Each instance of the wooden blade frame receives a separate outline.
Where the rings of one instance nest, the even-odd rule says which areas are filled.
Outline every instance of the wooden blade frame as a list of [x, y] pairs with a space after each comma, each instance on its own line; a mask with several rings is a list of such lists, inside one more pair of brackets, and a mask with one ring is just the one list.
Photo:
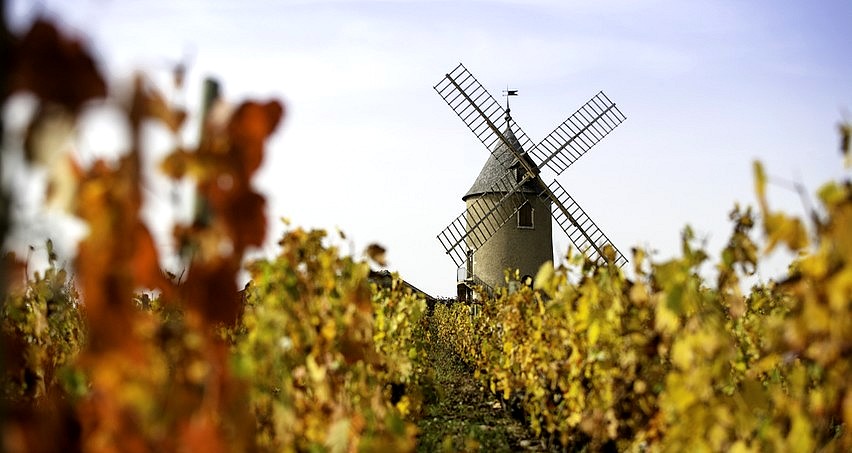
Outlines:
[[541, 192], [540, 197], [544, 199], [557, 200], [553, 207], [553, 215], [557, 223], [566, 234], [578, 250], [596, 263], [601, 264], [605, 263], [607, 259], [604, 255], [604, 250], [606, 246], [612, 247], [614, 254], [613, 263], [620, 267], [628, 262], [624, 256], [589, 217], [579, 205], [555, 179], [548, 187], [548, 190]]
[[495, 204], [483, 198], [478, 198], [469, 205], [466, 210], [445, 228], [437, 237], [447, 253], [459, 268], [466, 260], [466, 249], [478, 249], [483, 244], [500, 228], [519, 211], [526, 201], [518, 189], [530, 179], [525, 177], [520, 182], [516, 182], [512, 172], [507, 171], [505, 175], [495, 182], [489, 189], [488, 193], [499, 193], [504, 195]]
[[613, 102], [601, 91], [580, 108], [537, 145], [538, 154], [543, 150], [547, 157], [539, 162], [538, 167], [540, 169], [546, 166], [556, 172], [557, 177], [560, 174], [626, 119]]
[[[513, 119], [509, 119], [509, 126], [524, 151], [532, 158], [539, 170], [546, 166], [559, 175], [627, 118], [602, 91], [594, 96], [558, 126], [537, 145], [533, 146], [531, 140]], [[505, 110], [487, 91], [481, 83], [460, 63], [454, 70], [447, 74], [434, 88], [465, 124], [492, 154], [502, 148], [498, 146], [502, 141], [511, 149], [511, 145], [496, 126], [505, 118]], [[505, 156], [497, 155], [502, 163]]]
[[[495, 154], [501, 149], [500, 144], [505, 144], [508, 150], [513, 150], [513, 146], [501, 132], [497, 125], [505, 121], [506, 113], [504, 109], [463, 65], [459, 64], [454, 70], [447, 74], [434, 88], [443, 99], [482, 143], [490, 153], [494, 154], [500, 162], [505, 162], [506, 154]], [[521, 150], [535, 149], [532, 142], [514, 120], [509, 119], [509, 126], [518, 142]], [[539, 162], [548, 156], [542, 152], [535, 161]]]

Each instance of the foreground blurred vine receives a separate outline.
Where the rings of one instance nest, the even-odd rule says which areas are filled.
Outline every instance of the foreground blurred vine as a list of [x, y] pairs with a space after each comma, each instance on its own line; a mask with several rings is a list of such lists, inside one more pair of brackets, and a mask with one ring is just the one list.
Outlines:
[[[390, 287], [383, 288], [368, 280], [370, 270], [366, 263], [340, 257], [336, 248], [322, 246], [323, 232], [296, 229], [281, 240], [282, 252], [275, 260], [251, 264], [252, 281], [246, 290], [247, 310], [234, 336], [237, 368], [251, 383], [251, 400], [259, 428], [258, 439], [261, 446], [272, 451], [310, 450], [323, 446], [333, 451], [342, 451], [356, 445], [368, 451], [407, 451], [414, 447], [414, 427], [403, 418], [417, 405], [417, 380], [415, 374], [420, 355], [415, 339], [425, 302], [404, 289], [398, 278], [393, 278]], [[403, 390], [397, 395], [391, 395], [398, 386]]]
[[[264, 243], [267, 229], [264, 197], [253, 188], [252, 177], [262, 162], [265, 142], [285, 116], [279, 101], [247, 101], [237, 105], [227, 117], [203, 117], [199, 142], [188, 148], [178, 138], [188, 114], [168, 100], [148, 78], [138, 74], [128, 99], [111, 99], [97, 62], [81, 41], [66, 36], [50, 21], [38, 20], [20, 37], [3, 32], [2, 104], [20, 93], [34, 97], [37, 106], [21, 141], [4, 147], [3, 155], [21, 150], [28, 164], [48, 170], [47, 201], [56, 200], [89, 228], [73, 260], [73, 279], [53, 262], [44, 274], [26, 275], [27, 264], [10, 254], [3, 261], [2, 350], [0, 428], [2, 451], [280, 451], [322, 449], [337, 451], [384, 446], [400, 451], [413, 448], [414, 426], [404, 418], [419, 405], [415, 373], [421, 356], [414, 337], [425, 304], [393, 276], [390, 287], [370, 284], [368, 265], [340, 257], [336, 249], [323, 246], [321, 232], [292, 231], [282, 239], [280, 259], [252, 264], [254, 282], [243, 292], [236, 285], [247, 251]], [[178, 277], [161, 271], [159, 249], [140, 215], [146, 147], [142, 128], [157, 123], [175, 136], [175, 147], [160, 166], [168, 177], [194, 186], [195, 214], [189, 223], [175, 225], [172, 239], [186, 269]], [[126, 151], [116, 161], [98, 160], [84, 168], [55, 134], [73, 132], [80, 117], [93, 102], [117, 108], [130, 133]]]
[[[813, 214], [812, 236], [807, 234], [804, 221], [770, 209], [766, 194], [766, 177], [761, 164], [755, 164], [755, 182], [766, 245], [762, 248], [750, 236], [757, 220], [750, 209], [735, 208], [731, 213], [734, 230], [716, 265], [717, 281], [709, 283], [699, 275], [699, 266], [709, 259], [687, 228], [683, 233], [681, 257], [659, 263], [649, 262], [641, 250], [634, 250], [635, 281], [625, 278], [620, 269], [588, 266], [580, 260], [566, 268], [541, 267], [533, 290], [526, 288], [485, 301], [479, 316], [471, 316], [467, 306], [436, 307], [434, 322], [440, 326], [439, 339], [471, 363], [485, 386], [502, 397], [506, 405], [521, 407], [533, 429], [554, 446], [627, 451], [848, 451], [852, 446], [852, 387], [848, 376], [852, 373], [852, 184], [828, 182], [818, 191], [824, 215]], [[784, 280], [756, 285], [746, 295], [739, 290], [742, 278], [754, 272], [761, 255], [781, 245], [798, 254]], [[580, 275], [577, 284], [569, 283], [569, 275]]]
[[[95, 60], [81, 41], [66, 36], [49, 21], [38, 20], [20, 37], [0, 29], [0, 52], [5, 70], [0, 75], [0, 104], [20, 95], [33, 97], [36, 107], [21, 137], [2, 129], [3, 156], [19, 151], [29, 166], [45, 168], [48, 181], [46, 198], [86, 223], [88, 231], [68, 269], [57, 264], [51, 241], [47, 243], [48, 268], [30, 274], [28, 261], [10, 254], [2, 258], [0, 322], [0, 451], [410, 451], [419, 439], [414, 424], [427, 400], [422, 393], [433, 385], [424, 363], [428, 349], [449, 348], [469, 364], [481, 385], [513, 413], [520, 413], [549, 447], [573, 450], [666, 451], [849, 451], [852, 447], [852, 356], [852, 186], [848, 181], [827, 183], [817, 192], [822, 206], [803, 220], [772, 209], [767, 193], [767, 177], [760, 163], [753, 168], [758, 209], [735, 207], [729, 215], [734, 229], [715, 266], [715, 280], [707, 281], [698, 270], [710, 260], [688, 228], [683, 231], [681, 257], [653, 263], [642, 250], [634, 250], [634, 279], [609, 266], [596, 267], [575, 256], [568, 267], [542, 266], [533, 285], [470, 305], [438, 303], [428, 315], [426, 301], [395, 275], [371, 272], [368, 264], [342, 255], [323, 232], [293, 228], [282, 237], [278, 256], [248, 264], [251, 280], [242, 290], [236, 285], [248, 251], [266, 238], [265, 200], [251, 182], [263, 159], [265, 142], [285, 117], [284, 105], [276, 101], [243, 101], [226, 117], [203, 117], [198, 144], [185, 147], [179, 139], [159, 168], [169, 177], [192, 186], [196, 205], [191, 221], [173, 228], [174, 253], [187, 268], [179, 277], [162, 272], [160, 251], [141, 216], [145, 125], [158, 124], [178, 137], [189, 114], [171, 103], [146, 76], [137, 76], [128, 99], [113, 99]], [[121, 158], [83, 165], [50, 135], [73, 133], [79, 118], [94, 103], [107, 103], [120, 111], [131, 137]], [[784, 279], [741, 289], [767, 252], [782, 247], [796, 254]], [[8, 232], [10, 193], [1, 193], [0, 232]], [[842, 148], [848, 156], [848, 125], [842, 128]], [[371, 245], [370, 254], [379, 261], [385, 249]], [[758, 225], [764, 241], [752, 238]]]

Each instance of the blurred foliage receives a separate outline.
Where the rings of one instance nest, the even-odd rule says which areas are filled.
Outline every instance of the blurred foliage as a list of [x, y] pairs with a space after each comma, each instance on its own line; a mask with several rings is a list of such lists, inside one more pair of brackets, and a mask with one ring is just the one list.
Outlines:
[[393, 277], [390, 287], [381, 287], [368, 281], [370, 270], [366, 263], [340, 257], [337, 248], [323, 246], [324, 232], [295, 229], [281, 239], [282, 251], [275, 260], [254, 262], [251, 266], [252, 280], [245, 292], [247, 303], [240, 325], [232, 332], [235, 370], [251, 384], [250, 401], [257, 421], [259, 446], [268, 451], [349, 451], [355, 448], [368, 451], [408, 451], [414, 448], [415, 429], [405, 418], [420, 403], [415, 369], [419, 366], [421, 352], [414, 340], [426, 303], [403, 286], [398, 277]]
[[[188, 113], [164, 96], [149, 78], [137, 74], [127, 99], [107, 98], [108, 88], [94, 57], [82, 42], [68, 37], [49, 21], [37, 20], [19, 37], [2, 30], [4, 74], [0, 91], [2, 104], [22, 92], [37, 102], [25, 130], [4, 143], [3, 154], [21, 151], [28, 165], [47, 170], [46, 201], [83, 221], [88, 229], [72, 262], [73, 278], [53, 264], [43, 273], [28, 279], [25, 265], [10, 255], [3, 260], [2, 351], [0, 418], [1, 451], [279, 451], [376, 449], [384, 446], [400, 452], [413, 449], [415, 429], [406, 418], [419, 410], [417, 372], [423, 354], [416, 338], [426, 303], [393, 276], [388, 287], [370, 284], [368, 265], [339, 257], [337, 250], [321, 245], [322, 232], [292, 231], [281, 240], [282, 253], [277, 260], [252, 264], [254, 282], [243, 292], [236, 286], [247, 250], [264, 244], [267, 228], [264, 197], [253, 188], [252, 179], [263, 159], [265, 142], [285, 116], [280, 101], [244, 101], [229, 111], [217, 97], [205, 101], [198, 143], [187, 147], [180, 138]], [[189, 222], [174, 225], [172, 251], [186, 267], [179, 277], [161, 271], [160, 251], [141, 216], [146, 150], [143, 128], [155, 124], [174, 135], [174, 148], [159, 166], [166, 175], [192, 189], [196, 208]], [[116, 160], [99, 159], [84, 167], [71, 151], [80, 118], [94, 102], [117, 109], [129, 133], [127, 148]], [[181, 91], [184, 67], [175, 67], [175, 91]], [[369, 256], [379, 260], [382, 254], [374, 247]]]
[[[19, 37], [0, 29], [0, 52], [5, 70], [0, 78], [0, 105], [21, 92], [32, 96], [37, 106], [20, 140], [3, 133], [3, 154], [19, 150], [29, 165], [47, 170], [47, 200], [83, 221], [89, 227], [69, 272], [56, 266], [48, 244], [50, 267], [29, 278], [25, 263], [10, 255], [2, 259], [0, 447], [3, 451], [409, 451], [418, 439], [414, 423], [424, 404], [423, 390], [437, 381], [424, 374], [427, 349], [436, 345], [453, 350], [469, 364], [475, 376], [509, 411], [524, 413], [535, 433], [551, 446], [571, 449], [645, 451], [852, 451], [852, 365], [852, 184], [828, 183], [818, 191], [821, 208], [806, 221], [771, 209], [767, 196], [767, 177], [760, 163], [753, 166], [759, 212], [737, 207], [730, 214], [734, 230], [719, 259], [714, 283], [700, 277], [699, 268], [709, 260], [688, 228], [683, 232], [681, 257], [656, 263], [634, 250], [635, 279], [626, 279], [621, 270], [571, 257], [569, 267], [542, 266], [532, 288], [522, 286], [474, 304], [437, 304], [429, 317], [426, 302], [395, 275], [378, 274], [325, 243], [325, 232], [294, 229], [281, 238], [279, 256], [250, 264], [251, 283], [241, 291], [236, 285], [247, 251], [264, 243], [267, 230], [264, 198], [251, 183], [263, 159], [265, 143], [286, 115], [279, 101], [242, 101], [227, 116], [202, 113], [199, 142], [188, 147], [178, 137], [188, 116], [143, 75], [137, 76], [127, 99], [112, 99], [96, 60], [82, 42], [68, 37], [49, 21], [39, 20]], [[159, 166], [166, 175], [192, 188], [196, 208], [190, 221], [174, 226], [172, 240], [186, 270], [178, 278], [160, 270], [160, 251], [140, 214], [144, 171], [143, 125], [157, 124], [174, 134], [174, 148]], [[128, 147], [118, 159], [82, 165], [59, 138], [76, 133], [78, 119], [94, 101], [118, 108], [129, 133]], [[781, 246], [797, 254], [785, 279], [742, 290], [743, 278], [752, 275], [765, 254]], [[8, 231], [8, 194], [3, 193], [0, 232]], [[365, 254], [382, 264], [386, 250], [375, 244]], [[841, 128], [843, 152], [848, 152], [848, 128]], [[764, 243], [751, 239], [755, 226], [760, 225]], [[183, 66], [174, 69], [177, 88], [183, 80]]]
[[[605, 266], [597, 268], [575, 257], [567, 267], [542, 266], [532, 290], [524, 288], [489, 299], [474, 317], [466, 306], [436, 307], [433, 322], [440, 328], [437, 337], [473, 365], [481, 380], [510, 407], [520, 405], [533, 429], [554, 446], [595, 451], [612, 447], [620, 451], [848, 451], [852, 446], [852, 387], [848, 378], [852, 367], [852, 185], [831, 182], [819, 190], [824, 216], [813, 215], [813, 233], [809, 235], [802, 220], [771, 210], [766, 195], [766, 177], [761, 164], [755, 164], [755, 179], [766, 251], [782, 245], [797, 254], [784, 281], [755, 285], [747, 295], [741, 292], [741, 279], [754, 273], [762, 252], [750, 234], [756, 223], [753, 211], [737, 207], [732, 211], [733, 233], [719, 260], [715, 285], [699, 276], [699, 267], [709, 259], [688, 228], [683, 232], [681, 257], [659, 263], [650, 262], [642, 250], [634, 250], [635, 281], [625, 278], [620, 269]], [[570, 275], [580, 275], [577, 284], [568, 283]]]
[[79, 310], [77, 293], [65, 270], [58, 269], [52, 260], [43, 275], [37, 272], [32, 279], [24, 279], [22, 274], [13, 282], [0, 310], [0, 328], [4, 341], [4, 364], [1, 385], [4, 399], [20, 403], [33, 404], [44, 399], [54, 397], [80, 397], [87, 391], [77, 372], [70, 366], [83, 345], [85, 337], [85, 326]]

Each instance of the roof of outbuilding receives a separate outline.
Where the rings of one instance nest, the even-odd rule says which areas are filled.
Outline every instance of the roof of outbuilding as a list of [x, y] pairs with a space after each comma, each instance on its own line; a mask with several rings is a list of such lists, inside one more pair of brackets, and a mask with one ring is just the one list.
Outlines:
[[[471, 187], [461, 199], [466, 200], [470, 197], [487, 193], [495, 193], [494, 186], [496, 182], [502, 178], [513, 168], [520, 164], [514, 154], [508, 148], [506, 144], [501, 141], [491, 153], [483, 168]], [[534, 169], [536, 166], [523, 149], [510, 127], [507, 126], [503, 133], [506, 138], [513, 146]], [[527, 193], [538, 193], [536, 186], [532, 180], [521, 187], [521, 191]]]

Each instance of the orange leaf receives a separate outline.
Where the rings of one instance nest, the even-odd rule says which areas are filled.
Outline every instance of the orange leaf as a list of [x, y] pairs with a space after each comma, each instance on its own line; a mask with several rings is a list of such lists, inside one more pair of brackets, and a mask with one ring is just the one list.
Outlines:
[[201, 314], [209, 324], [222, 323], [229, 326], [235, 323], [242, 309], [242, 301], [238, 291], [235, 279], [240, 267], [239, 260], [218, 260], [209, 262], [201, 261], [196, 261], [190, 269], [186, 283], [180, 287], [185, 291], [185, 299], [191, 308]]
[[380, 245], [374, 243], [367, 246], [365, 253], [372, 260], [379, 265], [383, 267], [387, 265], [386, 260], [386, 249]]
[[274, 100], [263, 104], [252, 102], [246, 102], [239, 106], [232, 116], [228, 128], [228, 134], [232, 141], [234, 156], [243, 170], [243, 174], [247, 177], [257, 170], [262, 160], [263, 148], [264, 141], [276, 128], [284, 113], [284, 108], [282, 104]]
[[134, 255], [132, 261], [132, 266], [134, 278], [136, 285], [149, 289], [156, 289], [167, 290], [170, 284], [163, 274], [160, 268], [158, 254], [153, 238], [145, 225], [137, 223], [133, 242], [134, 246]]
[[170, 107], [164, 97], [156, 90], [152, 88], [147, 88], [147, 114], [161, 121], [174, 133], [178, 132], [182, 126], [186, 118], [186, 112], [180, 109]]
[[265, 200], [263, 196], [252, 191], [248, 191], [241, 198], [231, 205], [228, 214], [229, 222], [232, 226], [234, 239], [237, 249], [241, 253], [247, 247], [253, 246], [258, 247], [262, 245], [266, 234]]

